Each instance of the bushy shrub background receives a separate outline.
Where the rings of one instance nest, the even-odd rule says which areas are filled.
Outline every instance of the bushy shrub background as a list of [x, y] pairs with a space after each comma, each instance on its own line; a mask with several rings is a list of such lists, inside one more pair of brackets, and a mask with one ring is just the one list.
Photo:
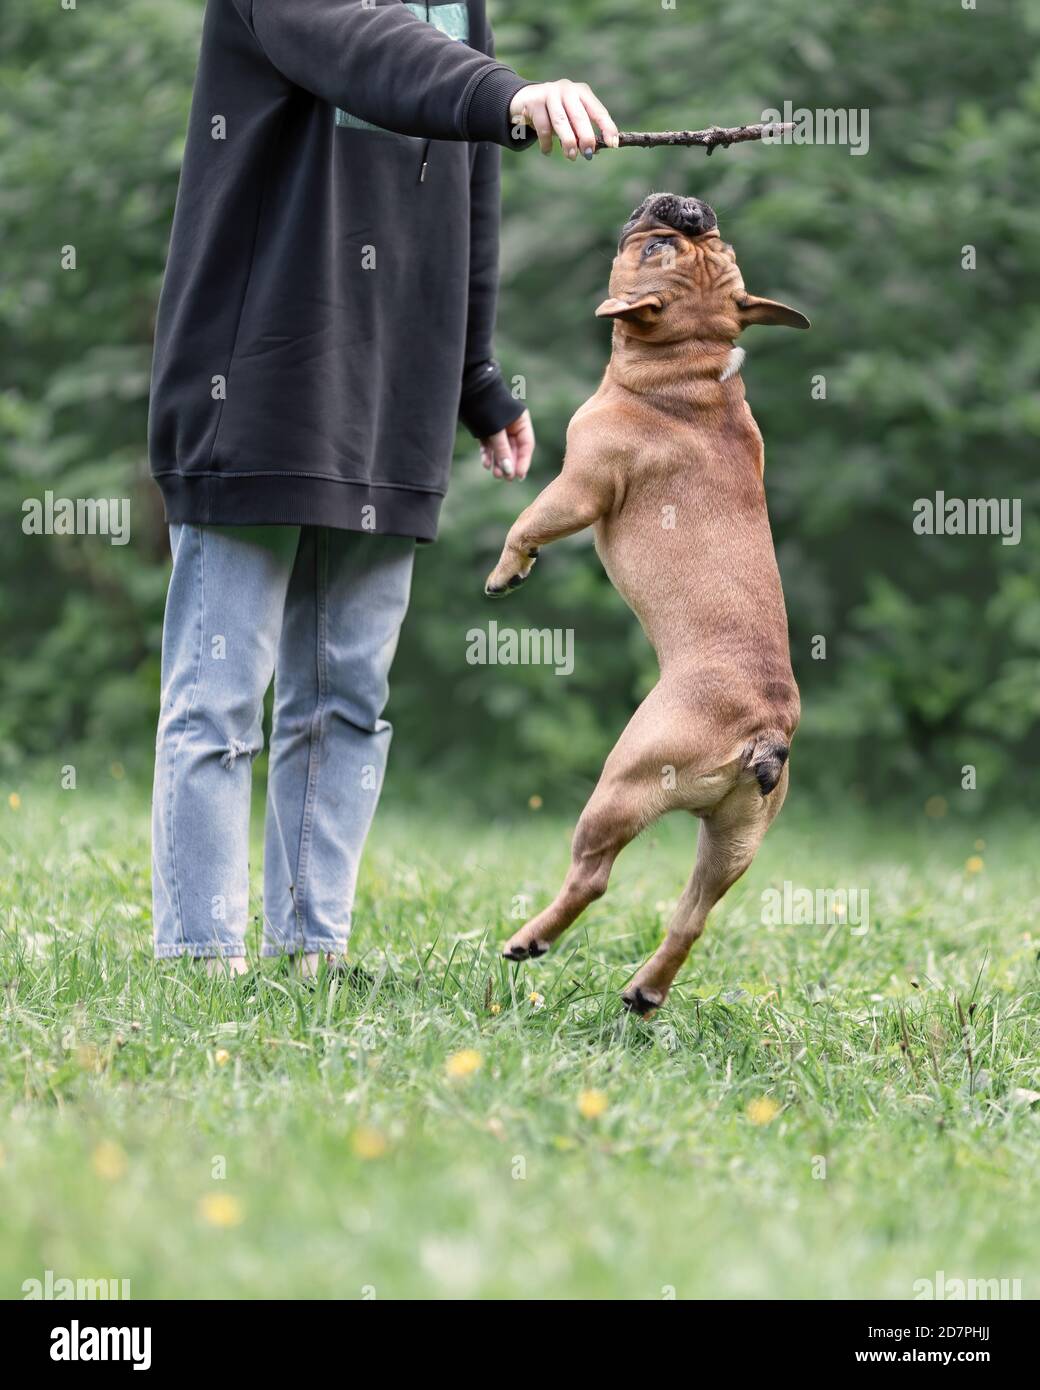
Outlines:
[[[479, 800], [588, 785], [632, 708], [656, 677], [651, 651], [582, 538], [547, 551], [525, 592], [492, 609], [480, 591], [509, 519], [558, 468], [566, 420], [597, 383], [608, 352], [608, 328], [594, 320], [621, 221], [651, 188], [699, 195], [714, 204], [752, 290], [788, 300], [813, 318], [811, 334], [751, 329], [744, 380], [767, 443], [767, 488], [806, 713], [796, 748], [800, 781], [878, 801], [960, 796], [961, 766], [975, 764], [982, 801], [1030, 796], [1040, 712], [1040, 562], [1036, 538], [1040, 248], [1036, 232], [1040, 103], [1036, 8], [1008, 1], [965, 10], [954, 0], [911, 0], [807, 7], [793, 0], [661, 4], [659, 0], [499, 0], [493, 7], [500, 56], [532, 78], [568, 75], [590, 81], [624, 128], [654, 129], [756, 120], [767, 107], [868, 108], [869, 154], [825, 146], [617, 152], [572, 166], [534, 154], [507, 157], [499, 352], [508, 375], [523, 375], [540, 440], [528, 488], [492, 483], [463, 435], [440, 544], [422, 552], [393, 688], [397, 767], [463, 783]], [[0, 142], [2, 389], [0, 393], [0, 760], [84, 746], [147, 760], [153, 729], [167, 552], [159, 500], [146, 474], [145, 435], [149, 354], [201, 21], [200, 0], [123, 0], [103, 6], [36, 6], [6, 14]], [[120, 549], [95, 536], [47, 540], [21, 534], [22, 502], [49, 489], [62, 496], [132, 496], [133, 542]], [[576, 673], [467, 666], [466, 632], [493, 619], [510, 625], [575, 629]], [[915, 498], [948, 495], [1022, 498], [1023, 539], [920, 537], [910, 529]], [[75, 244], [79, 269], [59, 270], [60, 247]], [[827, 637], [827, 660], [811, 659], [813, 636]], [[815, 375], [826, 377], [826, 401], [810, 398]], [[977, 269], [962, 269], [964, 246], [976, 247]]]

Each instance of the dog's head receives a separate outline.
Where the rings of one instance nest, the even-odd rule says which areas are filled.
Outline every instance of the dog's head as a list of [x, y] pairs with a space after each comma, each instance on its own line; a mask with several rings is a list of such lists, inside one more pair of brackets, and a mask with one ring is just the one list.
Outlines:
[[805, 329], [811, 327], [807, 317], [781, 303], [747, 294], [732, 247], [722, 240], [713, 208], [696, 198], [657, 193], [647, 198], [623, 226], [610, 278], [608, 298], [598, 306], [595, 315], [621, 321], [631, 335], [647, 342], [674, 343], [690, 338], [731, 343], [745, 327], [754, 324], [781, 325]]

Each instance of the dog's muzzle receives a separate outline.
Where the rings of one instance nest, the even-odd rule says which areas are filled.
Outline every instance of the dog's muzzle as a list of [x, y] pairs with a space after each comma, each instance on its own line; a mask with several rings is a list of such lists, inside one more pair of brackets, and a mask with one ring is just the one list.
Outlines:
[[637, 231], [663, 226], [670, 227], [688, 237], [695, 237], [718, 228], [717, 218], [713, 209], [700, 199], [665, 193], [651, 195], [635, 210], [622, 230], [619, 242], [619, 249], [623, 246], [628, 237]]

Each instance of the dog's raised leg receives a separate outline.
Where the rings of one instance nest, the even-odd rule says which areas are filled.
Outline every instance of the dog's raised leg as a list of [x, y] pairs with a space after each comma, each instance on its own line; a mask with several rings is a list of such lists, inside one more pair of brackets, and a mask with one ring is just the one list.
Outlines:
[[563, 885], [553, 902], [518, 930], [502, 949], [506, 959], [519, 960], [541, 956], [590, 903], [605, 894], [614, 861], [621, 850], [639, 833], [646, 821], [641, 813], [646, 801], [604, 776], [598, 785], [578, 821], [572, 843], [572, 862]]
[[788, 768], [786, 764], [774, 789], [764, 798], [757, 783], [743, 783], [730, 792], [701, 823], [695, 868], [672, 917], [664, 941], [633, 978], [621, 996], [626, 1007], [639, 1014], [647, 1014], [663, 1003], [694, 942], [702, 935], [709, 911], [749, 867], [768, 827], [783, 804], [788, 784]]
[[[666, 811], [679, 805], [674, 793], [663, 789], [661, 771], [678, 756], [669, 718], [674, 695], [658, 683], [635, 712], [608, 757], [598, 783], [577, 824], [572, 844], [572, 863], [561, 890], [549, 906], [519, 929], [503, 948], [505, 957], [518, 960], [541, 955], [590, 903], [604, 894], [613, 862], [625, 845]], [[705, 761], [688, 744], [681, 749], [680, 763], [684, 766]]]
[[574, 453], [569, 453], [563, 470], [519, 516], [508, 533], [500, 559], [485, 583], [485, 595], [498, 596], [518, 587], [529, 575], [540, 547], [586, 529], [607, 512], [612, 504], [613, 486], [605, 469], [594, 470], [574, 461]]

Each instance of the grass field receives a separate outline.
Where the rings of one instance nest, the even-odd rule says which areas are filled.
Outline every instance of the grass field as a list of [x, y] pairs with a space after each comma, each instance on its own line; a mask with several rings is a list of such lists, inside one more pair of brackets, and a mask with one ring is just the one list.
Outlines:
[[[811, 820], [795, 793], [747, 877], [723, 900], [666, 1007], [649, 1023], [623, 1014], [617, 993], [654, 943], [692, 864], [694, 824], [674, 817], [625, 852], [608, 895], [545, 961], [507, 968], [494, 948], [513, 928], [518, 895], [540, 905], [556, 887], [567, 859], [571, 808], [546, 808], [503, 823], [454, 821], [449, 797], [433, 812], [389, 804], [378, 822], [363, 875], [352, 952], [375, 979], [370, 988], [323, 982], [311, 991], [274, 966], [242, 985], [207, 979], [185, 962], [156, 967], [150, 959], [146, 792], [126, 779], [62, 794], [29, 777], [5, 785], [0, 803], [0, 981], [4, 982], [0, 1111], [0, 1296], [20, 1298], [27, 1278], [129, 1278], [132, 1297], [812, 1297], [913, 1297], [918, 1279], [1020, 1279], [1024, 1298], [1040, 1293], [1040, 992], [1038, 978], [1040, 871], [1033, 831], [946, 818], [893, 827], [883, 817]], [[787, 881], [798, 887], [868, 890], [869, 926], [763, 923], [763, 892]]]

